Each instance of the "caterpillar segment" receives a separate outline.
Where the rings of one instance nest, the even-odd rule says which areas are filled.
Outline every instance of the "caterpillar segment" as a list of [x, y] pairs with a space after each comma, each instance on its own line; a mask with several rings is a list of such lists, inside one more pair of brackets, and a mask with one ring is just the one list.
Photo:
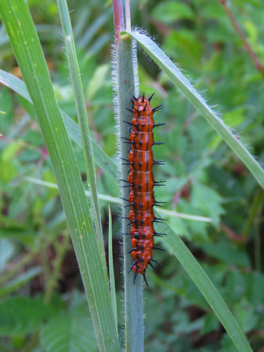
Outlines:
[[127, 226], [131, 226], [130, 232], [124, 235], [131, 235], [131, 241], [132, 249], [127, 253], [131, 254], [133, 263], [128, 272], [134, 271], [133, 285], [138, 274], [142, 275], [147, 286], [146, 270], [149, 264], [155, 270], [156, 270], [152, 263], [161, 264], [152, 258], [153, 250], [164, 250], [154, 246], [154, 237], [164, 235], [155, 232], [154, 225], [155, 222], [160, 222], [164, 219], [156, 218], [153, 209], [154, 206], [162, 206], [163, 202], [157, 202], [155, 198], [154, 189], [155, 186], [164, 186], [163, 181], [156, 181], [152, 170], [154, 165], [163, 165], [163, 161], [155, 161], [153, 156], [152, 147], [155, 145], [160, 145], [165, 143], [158, 143], [154, 142], [153, 129], [164, 124], [155, 124], [153, 117], [154, 113], [162, 108], [161, 105], [152, 109], [150, 102], [154, 94], [147, 99], [144, 95], [137, 98], [132, 96], [133, 109], [126, 109], [134, 114], [131, 122], [126, 122], [131, 128], [130, 138], [122, 138], [124, 143], [130, 144], [129, 154], [127, 159], [123, 159], [129, 167], [129, 171], [128, 180], [120, 180], [126, 184], [121, 187], [129, 187], [130, 191], [128, 199], [124, 199], [128, 202], [131, 209], [128, 218], [129, 222]]

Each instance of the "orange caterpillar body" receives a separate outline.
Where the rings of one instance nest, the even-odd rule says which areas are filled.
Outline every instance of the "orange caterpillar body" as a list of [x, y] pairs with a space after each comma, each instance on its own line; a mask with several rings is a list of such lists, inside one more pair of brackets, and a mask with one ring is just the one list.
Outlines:
[[131, 133], [129, 139], [124, 138], [130, 145], [130, 150], [128, 158], [128, 164], [130, 167], [128, 181], [124, 180], [121, 181], [128, 182], [130, 189], [129, 199], [125, 199], [129, 202], [131, 209], [128, 218], [132, 229], [130, 230], [132, 249], [128, 252], [132, 254], [133, 263], [129, 270], [129, 273], [133, 268], [134, 274], [133, 284], [138, 273], [143, 275], [146, 285], [148, 285], [145, 274], [147, 266], [150, 264], [155, 271], [152, 261], [160, 264], [152, 258], [153, 249], [161, 249], [154, 246], [154, 237], [163, 235], [155, 232], [154, 223], [162, 221], [164, 219], [156, 218], [153, 209], [154, 206], [160, 206], [161, 202], [155, 201], [154, 186], [162, 186], [164, 181], [156, 182], [152, 169], [154, 164], [163, 164], [159, 161], [154, 161], [152, 149], [153, 145], [164, 144], [162, 143], [154, 143], [153, 128], [164, 124], [155, 125], [153, 117], [154, 112], [162, 108], [162, 105], [152, 109], [150, 101], [154, 94], [149, 99], [145, 98], [144, 95], [137, 98], [133, 97], [131, 100], [133, 104], [133, 110], [128, 110], [134, 113], [131, 123]]

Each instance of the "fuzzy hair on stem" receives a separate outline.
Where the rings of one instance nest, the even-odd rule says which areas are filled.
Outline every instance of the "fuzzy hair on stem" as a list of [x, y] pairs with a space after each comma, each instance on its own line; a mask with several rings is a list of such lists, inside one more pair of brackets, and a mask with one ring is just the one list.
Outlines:
[[[138, 74], [136, 50], [136, 42], [127, 36], [118, 39], [118, 44], [113, 47], [112, 74], [114, 85], [114, 112], [116, 121], [117, 139], [117, 154], [119, 159], [118, 164], [120, 164], [120, 158], [128, 159], [129, 147], [123, 143], [121, 137], [129, 138], [130, 132], [130, 127], [126, 122], [131, 122], [131, 113], [127, 110], [131, 105], [131, 96], [139, 94], [138, 81]], [[124, 328], [125, 332], [125, 345], [126, 350], [140, 352], [144, 350], [143, 299], [143, 295], [142, 276], [133, 286], [133, 277], [127, 273], [132, 263], [131, 256], [126, 254], [131, 248], [130, 236], [123, 236], [122, 254], [123, 258], [124, 294], [124, 315], [125, 324]], [[129, 207], [125, 208], [126, 202], [122, 199], [122, 233], [126, 232], [128, 220], [126, 219], [129, 214]], [[121, 165], [120, 174], [117, 176], [122, 179], [127, 179], [128, 173], [128, 169], [126, 165]], [[122, 188], [120, 183], [120, 188], [122, 191], [122, 198], [127, 199], [129, 194], [128, 188]]]

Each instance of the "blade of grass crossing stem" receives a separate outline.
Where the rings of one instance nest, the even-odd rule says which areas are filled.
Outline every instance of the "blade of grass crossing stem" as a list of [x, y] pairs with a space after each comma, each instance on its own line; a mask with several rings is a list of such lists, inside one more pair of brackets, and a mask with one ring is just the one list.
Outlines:
[[[156, 224], [156, 232], [166, 233], [168, 235], [163, 237], [163, 240], [187, 272], [205, 298], [224, 327], [238, 350], [242, 352], [253, 352], [238, 324], [215, 287], [197, 261], [181, 239], [171, 228], [166, 222], [162, 224]], [[158, 212], [155, 213], [159, 216]]]
[[172, 81], [183, 93], [186, 97], [200, 112], [204, 117], [224, 140], [247, 167], [260, 185], [264, 189], [264, 170], [236, 136], [231, 131], [225, 124], [212, 110], [206, 103], [205, 101], [189, 82], [176, 66], [158, 46], [158, 45], [145, 35], [137, 31], [123, 31], [121, 34], [127, 33], [137, 40], [137, 41], [156, 63], [168, 76]]
[[116, 326], [116, 329], [118, 329], [117, 312], [116, 297], [115, 280], [113, 262], [113, 257], [112, 238], [112, 220], [110, 204], [108, 208], [109, 210], [109, 225], [108, 234], [109, 232], [108, 241], [108, 255], [109, 271], [110, 283], [111, 297], [111, 301], [113, 313], [114, 318]]
[[[209, 222], [213, 222], [213, 219], [205, 217], [187, 214], [175, 212], [176, 211], [170, 211], [165, 209], [161, 209], [160, 208], [159, 213], [168, 217], [176, 217], [193, 221]], [[58, 188], [56, 184], [54, 183], [47, 182], [31, 177], [24, 177], [24, 180], [46, 187], [48, 187], [56, 189]], [[104, 201], [112, 203], [121, 205], [123, 201], [119, 198], [106, 195], [98, 193], [98, 199]], [[89, 196], [92, 194], [88, 191], [84, 191], [87, 196]]]
[[[122, 158], [128, 159], [129, 149], [126, 144], [122, 143], [121, 137], [129, 138], [130, 132], [129, 125], [122, 121], [131, 122], [131, 114], [126, 109], [131, 106], [131, 96], [139, 94], [136, 90], [137, 76], [136, 60], [133, 56], [132, 39], [128, 37], [124, 40], [120, 40], [117, 50], [115, 61], [113, 64], [113, 75], [116, 80], [116, 103], [115, 110], [117, 117], [117, 121], [119, 132], [119, 137], [120, 153]], [[125, 307], [125, 342], [127, 351], [136, 352], [140, 352], [144, 350], [144, 336], [143, 313], [143, 297], [142, 276], [139, 274], [135, 285], [133, 285], [133, 279], [132, 275], [128, 275], [128, 271], [132, 264], [132, 260], [131, 255], [126, 254], [131, 248], [131, 242], [129, 236], [123, 236], [124, 273], [125, 297], [124, 301]], [[126, 202], [122, 199], [122, 217], [129, 217], [129, 207], [125, 208]], [[121, 165], [121, 179], [127, 179], [128, 171], [127, 165]], [[122, 231], [126, 234], [129, 220], [123, 219], [122, 224]], [[122, 188], [122, 198], [128, 199], [129, 192], [127, 188]]]
[[104, 351], [120, 351], [118, 336], [113, 321], [109, 289], [107, 284], [108, 280], [101, 258], [89, 210], [75, 156], [55, 98], [46, 63], [35, 28], [25, 0], [2, 0], [0, 8], [0, 15], [5, 26], [13, 48], [21, 71], [37, 113], [44, 138], [52, 163], [69, 229], [80, 269], [93, 322], [99, 350]]
[[[92, 138], [92, 146], [95, 158], [96, 163], [115, 183], [117, 182], [116, 177], [117, 173], [118, 173], [116, 164], [114, 162], [102, 149]], [[32, 103], [32, 101], [28, 93], [25, 83], [13, 75], [4, 71], [0, 69], [0, 82], [16, 92], [27, 100]], [[64, 112], [60, 110], [66, 128], [69, 136], [74, 142], [82, 148], [82, 143], [80, 133], [80, 129], [78, 125]]]
[[101, 223], [99, 203], [97, 195], [96, 178], [93, 153], [86, 109], [80, 72], [76, 51], [68, 8], [66, 0], [57, 0], [58, 8], [61, 21], [69, 66], [77, 110], [77, 114], [80, 128], [86, 170], [87, 176], [88, 186], [90, 186], [94, 213], [94, 220], [102, 257], [105, 259], [104, 250], [104, 244]]

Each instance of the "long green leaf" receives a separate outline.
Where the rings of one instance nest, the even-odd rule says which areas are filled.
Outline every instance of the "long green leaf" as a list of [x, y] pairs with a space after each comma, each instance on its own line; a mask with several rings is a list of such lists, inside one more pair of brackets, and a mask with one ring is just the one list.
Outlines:
[[88, 123], [88, 118], [85, 105], [85, 101], [79, 66], [77, 56], [68, 8], [66, 0], [57, 0], [58, 8], [61, 21], [69, 66], [77, 110], [77, 114], [80, 128], [85, 164], [88, 184], [90, 187], [91, 191], [95, 222], [96, 231], [99, 241], [102, 259], [104, 259], [104, 246], [100, 214], [99, 203], [97, 195], [96, 177], [93, 153], [89, 128]]
[[45, 352], [94, 352], [98, 351], [94, 334], [92, 328], [91, 320], [87, 318], [89, 313], [87, 307], [83, 306], [77, 306], [72, 308], [67, 312], [63, 312], [54, 316], [41, 328], [40, 337], [41, 344]]
[[[102, 149], [92, 138], [92, 145], [96, 164], [116, 183], [117, 167], [113, 161]], [[4, 71], [0, 69], [0, 83], [2, 83], [23, 97], [27, 100], [32, 103], [32, 101], [28, 93], [25, 83], [13, 75]], [[63, 119], [64, 123], [70, 138], [82, 148], [82, 145], [79, 126], [64, 112], [60, 109]]]
[[[156, 44], [148, 37], [138, 32], [130, 32], [124, 31], [120, 34], [128, 33], [138, 41], [138, 42], [150, 56], [164, 71], [175, 84], [200, 111], [207, 120], [225, 140], [248, 167], [260, 184], [264, 187], [264, 173], [260, 166], [246, 149], [232, 134], [228, 128], [213, 112], [204, 101], [187, 80], [172, 62]], [[248, 352], [252, 351], [238, 324], [218, 292], [199, 264], [177, 234], [173, 232], [169, 225], [165, 223], [161, 225], [157, 224], [157, 228], [158, 232], [166, 233], [164, 240], [190, 276], [206, 299], [223, 325], [239, 351], [244, 352]]]
[[36, 110], [44, 137], [51, 159], [68, 225], [78, 261], [94, 325], [95, 333], [100, 351], [120, 351], [117, 332], [113, 322], [109, 289], [107, 285], [107, 279], [99, 251], [86, 197], [74, 153], [55, 98], [46, 63], [29, 10], [24, 0], [2, 0], [0, 8], [0, 13], [8, 34], [20, 68], [31, 98]]
[[[164, 236], [163, 240], [184, 268], [205, 298], [233, 341], [239, 351], [244, 352], [253, 352], [238, 324], [215, 287], [202, 268], [184, 243], [176, 233], [171, 228], [167, 223], [161, 224], [156, 224], [156, 231], [164, 233], [168, 236]], [[158, 211], [157, 214], [159, 216]]]
[[117, 310], [116, 291], [115, 285], [114, 266], [113, 257], [112, 238], [112, 218], [110, 205], [109, 204], [108, 211], [109, 218], [108, 237], [108, 253], [109, 273], [110, 284], [111, 294], [111, 300], [113, 313], [115, 320], [116, 328], [118, 328]]
[[124, 31], [120, 34], [128, 34], [137, 40], [137, 41], [149, 55], [168, 76], [172, 81], [183, 93], [186, 97], [200, 112], [204, 117], [224, 140], [231, 148], [246, 166], [255, 178], [262, 188], [264, 188], [264, 170], [260, 165], [240, 141], [225, 124], [212, 110], [206, 103], [205, 101], [189, 82], [176, 66], [169, 58], [158, 46], [158, 45], [145, 35], [137, 31]]

